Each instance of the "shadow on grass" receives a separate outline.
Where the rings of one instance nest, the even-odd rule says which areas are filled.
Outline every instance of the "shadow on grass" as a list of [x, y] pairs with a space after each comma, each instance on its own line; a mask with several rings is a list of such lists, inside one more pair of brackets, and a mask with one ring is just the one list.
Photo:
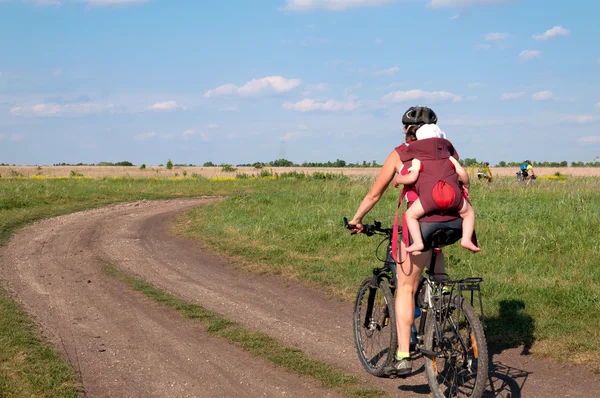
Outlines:
[[485, 319], [485, 326], [489, 358], [489, 381], [483, 397], [489, 398], [494, 397], [519, 398], [523, 387], [530, 372], [526, 370], [514, 368], [499, 361], [494, 361], [494, 356], [501, 353], [506, 349], [522, 347], [521, 355], [529, 355], [534, 340], [535, 320], [524, 312], [525, 304], [522, 300], [510, 300], [502, 300], [499, 304], [499, 311], [498, 316]]

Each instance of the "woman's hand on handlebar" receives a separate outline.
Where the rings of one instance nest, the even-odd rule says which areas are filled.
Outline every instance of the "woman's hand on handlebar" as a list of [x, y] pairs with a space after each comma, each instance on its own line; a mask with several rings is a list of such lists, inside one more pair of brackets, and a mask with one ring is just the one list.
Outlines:
[[348, 222], [348, 229], [355, 233], [361, 233], [363, 229], [363, 227], [362, 220], [354, 218], [352, 220]]

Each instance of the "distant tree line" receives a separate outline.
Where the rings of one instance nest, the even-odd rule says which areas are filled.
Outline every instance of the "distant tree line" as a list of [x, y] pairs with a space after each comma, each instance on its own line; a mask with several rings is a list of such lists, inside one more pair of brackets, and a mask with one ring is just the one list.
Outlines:
[[[569, 167], [569, 163], [566, 161], [556, 162], [542, 161], [540, 162], [536, 161], [532, 161], [531, 163], [533, 167]], [[576, 162], [574, 161], [570, 163], [570, 167], [600, 167], [600, 161], [588, 162], [584, 162], [580, 161]], [[520, 162], [509, 162], [501, 161], [494, 167], [518, 167], [525, 162], [522, 161]]]
[[[532, 167], [569, 167], [569, 163], [566, 161], [557, 162], [541, 161], [531, 161]], [[580, 161], [578, 162], [571, 162], [570, 167], [600, 167], [600, 161], [590, 162], [584, 162]], [[467, 158], [463, 159], [459, 159], [459, 163], [465, 167], [475, 166], [479, 166], [483, 164], [483, 162], [479, 162], [474, 158]], [[516, 162], [512, 161], [512, 162], [501, 161], [492, 167], [520, 167], [525, 161]]]
[[56, 163], [52, 165], [55, 166], [133, 166], [135, 165], [131, 162], [127, 161], [123, 161], [114, 163], [110, 162], [100, 162], [96, 164], [76, 163], [77, 164], [65, 163]]
[[[237, 164], [236, 167], [253, 167], [258, 169], [266, 167], [307, 167], [324, 168], [328, 167], [335, 168], [371, 168], [382, 167], [374, 160], [370, 162], [365, 161], [353, 163], [338, 159], [334, 161], [322, 162], [305, 162], [298, 164], [286, 159], [280, 159], [269, 162], [256, 162], [249, 164]], [[578, 161], [574, 161], [569, 164], [567, 161], [556, 162], [542, 161], [532, 161], [532, 167], [600, 167], [600, 161], [588, 162]], [[125, 161], [115, 163], [109, 162], [100, 162], [96, 164], [76, 163], [78, 164], [66, 163], [56, 163], [52, 166], [134, 166], [133, 162]], [[465, 167], [475, 167], [484, 164], [475, 158], [465, 158], [458, 161]], [[501, 161], [492, 167], [519, 167], [524, 161], [514, 162]], [[196, 165], [189, 163], [174, 163], [169, 159], [166, 164], [167, 169], [171, 169], [175, 166], [180, 167], [196, 167]], [[210, 161], [202, 163], [202, 167], [223, 167], [224, 165], [232, 167], [232, 165], [223, 163], [219, 165]], [[11, 166], [10, 164], [0, 163], [0, 166]], [[143, 164], [141, 168], [145, 169], [147, 165]], [[163, 167], [163, 164], [158, 165]]]
[[[370, 162], [363, 161], [362, 163], [354, 163], [346, 162], [345, 160], [337, 159], [333, 162], [330, 161], [326, 162], [305, 162], [298, 164], [286, 159], [279, 159], [267, 163], [257, 162], [250, 164], [238, 164], [237, 167], [253, 167], [257, 168], [268, 167], [317, 167], [321, 168], [328, 167], [342, 168], [345, 167], [379, 167], [382, 166], [374, 160]], [[211, 161], [203, 164], [206, 167], [213, 165]]]

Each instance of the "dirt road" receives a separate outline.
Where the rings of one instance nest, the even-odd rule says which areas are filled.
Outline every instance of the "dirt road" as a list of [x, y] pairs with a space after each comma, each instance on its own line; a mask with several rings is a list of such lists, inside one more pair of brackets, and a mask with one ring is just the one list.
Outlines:
[[[18, 298], [37, 321], [43, 333], [72, 364], [78, 374], [88, 397], [321, 397], [338, 395], [313, 382], [275, 368], [262, 359], [255, 358], [222, 340], [205, 335], [197, 324], [153, 303], [102, 272], [97, 258], [102, 258], [177, 296], [215, 311], [252, 329], [266, 333], [290, 345], [300, 348], [310, 357], [330, 362], [347, 372], [360, 376], [373, 386], [387, 391], [390, 396], [411, 397], [429, 395], [424, 374], [418, 362], [415, 376], [405, 379], [377, 379], [365, 375], [356, 357], [352, 339], [351, 320], [352, 304], [331, 299], [318, 290], [274, 277], [250, 274], [237, 270], [223, 258], [203, 252], [195, 242], [172, 236], [169, 231], [170, 220], [181, 211], [205, 203], [208, 198], [160, 201], [142, 201], [72, 214], [45, 221], [20, 230], [8, 244], [0, 249], [0, 275], [10, 293]], [[494, 355], [489, 396], [508, 397], [575, 397], [594, 396], [600, 389], [600, 377], [580, 367], [519, 355], [520, 350], [506, 350]]]

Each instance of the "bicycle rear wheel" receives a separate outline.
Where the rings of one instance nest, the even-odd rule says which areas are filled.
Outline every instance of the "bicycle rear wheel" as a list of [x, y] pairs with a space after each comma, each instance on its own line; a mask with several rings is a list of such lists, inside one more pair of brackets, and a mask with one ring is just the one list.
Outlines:
[[[481, 322], [470, 303], [458, 296], [454, 296], [448, 305], [444, 302], [442, 313], [435, 316], [433, 310], [427, 321], [424, 337], [424, 348], [440, 354], [434, 358], [425, 357], [425, 367], [428, 380], [433, 396], [437, 398], [460, 397], [480, 398], [484, 392], [488, 377], [488, 357], [486, 340]], [[440, 336], [439, 340], [436, 334], [435, 325], [436, 321]]]
[[372, 375], [379, 377], [384, 376], [387, 367], [391, 366], [397, 345], [397, 340], [394, 305], [394, 299], [387, 281], [382, 279], [377, 286], [373, 286], [373, 277], [367, 277], [361, 284], [358, 290], [355, 302], [353, 318], [353, 326], [355, 343], [359, 359], [365, 370]]

